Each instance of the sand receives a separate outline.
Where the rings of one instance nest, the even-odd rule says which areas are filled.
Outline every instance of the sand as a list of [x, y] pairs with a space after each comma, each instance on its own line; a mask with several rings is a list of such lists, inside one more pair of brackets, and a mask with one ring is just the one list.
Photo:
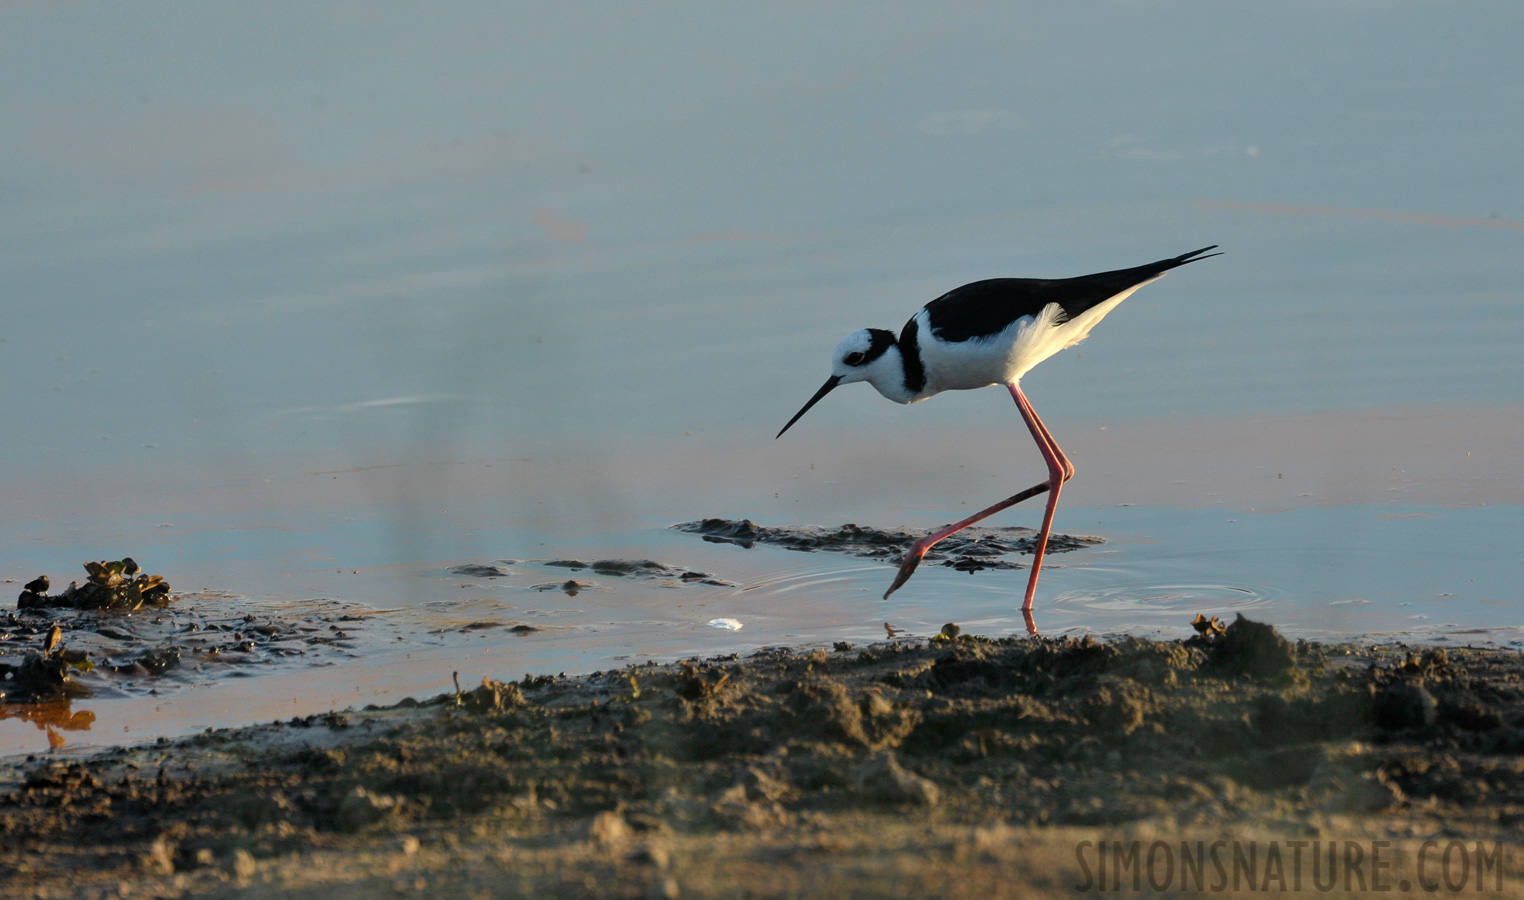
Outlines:
[[1426, 895], [1425, 885], [1521, 896], [1519, 823], [1524, 821], [1524, 713], [1519, 702], [1524, 662], [1512, 651], [1289, 644], [1267, 627], [1240, 619], [1225, 634], [1179, 642], [960, 637], [624, 668], [572, 678], [493, 682], [457, 694], [103, 751], [80, 759], [12, 758], [0, 772], [0, 896], [512, 897], [1057, 896], [1082, 891], [1195, 890], [1211, 893], [1302, 893], [1361, 894], [1384, 887]]

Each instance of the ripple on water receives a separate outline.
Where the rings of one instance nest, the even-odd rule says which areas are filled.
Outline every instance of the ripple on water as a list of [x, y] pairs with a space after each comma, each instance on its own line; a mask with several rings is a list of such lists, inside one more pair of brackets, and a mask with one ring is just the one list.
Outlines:
[[1071, 591], [1058, 595], [1048, 602], [1051, 608], [1143, 616], [1164, 616], [1175, 617], [1198, 613], [1219, 615], [1260, 610], [1274, 605], [1276, 601], [1264, 590], [1216, 584], [1192, 584], [1144, 585], [1125, 586], [1099, 591]]
[[732, 593], [738, 594], [759, 591], [765, 594], [788, 594], [803, 590], [812, 591], [850, 589], [861, 573], [870, 572], [888, 571], [884, 565], [850, 565], [837, 567], [794, 569], [757, 580]]

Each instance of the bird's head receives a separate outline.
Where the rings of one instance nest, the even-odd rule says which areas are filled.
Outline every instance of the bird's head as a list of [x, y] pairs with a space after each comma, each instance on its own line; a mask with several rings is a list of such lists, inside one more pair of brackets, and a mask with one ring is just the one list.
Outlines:
[[832, 375], [818, 391], [778, 433], [779, 438], [812, 407], [828, 393], [839, 385], [871, 380], [888, 362], [885, 357], [889, 349], [896, 346], [896, 339], [893, 333], [884, 329], [866, 328], [849, 334], [839, 342], [833, 354]]

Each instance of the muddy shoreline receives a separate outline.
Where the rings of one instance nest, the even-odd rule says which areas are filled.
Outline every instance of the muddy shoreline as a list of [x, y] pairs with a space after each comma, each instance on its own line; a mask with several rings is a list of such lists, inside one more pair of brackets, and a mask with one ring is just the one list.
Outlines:
[[[1060, 896], [1095, 882], [1094, 847], [1110, 842], [1226, 842], [1225, 849], [1339, 842], [1395, 858], [1395, 868], [1348, 870], [1351, 895], [1374, 876], [1419, 893], [1424, 842], [1480, 848], [1487, 893], [1520, 894], [1520, 825], [1524, 823], [1524, 663], [1515, 651], [1289, 644], [1269, 628], [1238, 620], [1223, 635], [1182, 641], [943, 637], [827, 651], [766, 650], [747, 658], [630, 666], [574, 678], [524, 678], [379, 709], [350, 710], [65, 758], [12, 759], [0, 766], [0, 896], [849, 896]], [[1255, 879], [1270, 879], [1269, 860], [1258, 859]]]

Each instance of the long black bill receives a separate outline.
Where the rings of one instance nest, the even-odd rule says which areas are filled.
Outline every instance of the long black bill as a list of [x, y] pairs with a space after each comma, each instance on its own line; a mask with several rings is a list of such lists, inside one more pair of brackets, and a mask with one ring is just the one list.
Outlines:
[[793, 417], [783, 428], [774, 439], [780, 437], [812, 407], [839, 384], [841, 380], [840, 376], [832, 375], [820, 389]]

